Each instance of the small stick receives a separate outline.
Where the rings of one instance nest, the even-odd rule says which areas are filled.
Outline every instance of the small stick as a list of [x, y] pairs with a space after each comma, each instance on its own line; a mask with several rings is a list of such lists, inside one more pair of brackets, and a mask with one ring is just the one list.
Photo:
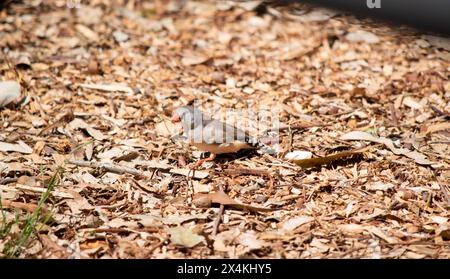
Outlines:
[[[47, 191], [47, 188], [41, 187], [24, 185], [20, 184], [16, 184], [13, 186], [3, 186], [2, 189], [9, 191], [19, 192], [20, 191], [28, 191], [32, 192], [43, 193]], [[54, 190], [49, 194], [52, 196], [61, 198], [65, 198], [74, 199], [74, 197], [72, 194], [62, 191]]]
[[135, 176], [141, 176], [145, 177], [146, 175], [142, 172], [136, 169], [128, 167], [115, 165], [108, 163], [100, 163], [88, 161], [74, 160], [69, 160], [67, 161], [70, 165], [71, 164], [84, 167], [97, 168], [103, 169], [107, 171], [119, 174], [123, 174], [127, 173], [131, 174]]
[[[38, 209], [38, 205], [36, 204], [28, 203], [30, 204], [20, 202], [16, 202], [8, 200], [2, 200], [1, 203], [3, 207], [8, 208], [12, 208], [21, 209], [31, 213], [33, 213]], [[42, 212], [45, 214], [49, 212], [44, 206], [42, 209], [41, 207]]]
[[330, 126], [330, 124], [314, 123], [298, 123], [300, 124], [289, 125], [285, 125], [274, 128], [271, 128], [264, 131], [260, 134], [264, 135], [268, 134], [270, 132], [281, 132], [287, 130], [298, 130], [311, 128], [316, 127], [323, 127]]
[[146, 251], [146, 255], [149, 257], [152, 252], [156, 249], [163, 245], [168, 239], [169, 241], [169, 237], [166, 237], [162, 239], [157, 243], [151, 247], [147, 250]]
[[229, 168], [224, 170], [227, 173], [231, 175], [243, 175], [243, 174], [259, 176], [264, 176], [268, 178], [269, 180], [269, 185], [268, 192], [271, 193], [273, 192], [274, 184], [274, 180], [272, 176], [268, 171], [264, 170], [253, 169], [241, 168], [231, 169]]
[[0, 185], [4, 185], [10, 183], [17, 182], [18, 180], [18, 178], [5, 178], [1, 180], [0, 181]]
[[[215, 220], [214, 221], [213, 227], [213, 231], [212, 233], [213, 237], [216, 236], [218, 229], [220, 223], [224, 212], [224, 203], [223, 205], [221, 202], [220, 207]], [[219, 183], [218, 186], [220, 191], [223, 192], [223, 188], [221, 183]]]

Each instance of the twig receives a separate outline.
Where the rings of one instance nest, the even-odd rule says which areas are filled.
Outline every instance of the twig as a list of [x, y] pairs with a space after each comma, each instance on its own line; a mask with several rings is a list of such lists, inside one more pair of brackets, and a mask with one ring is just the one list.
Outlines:
[[[27, 191], [41, 193], [45, 193], [47, 190], [47, 188], [34, 186], [30, 186], [18, 184], [16, 184], [12, 187], [13, 186], [3, 186], [2, 189], [9, 191], [16, 191], [14, 192], [21, 191]], [[71, 194], [66, 192], [55, 190], [54, 190], [49, 194], [54, 197], [65, 198], [74, 199], [75, 197]]]
[[329, 126], [332, 124], [313, 123], [298, 123], [300, 124], [290, 125], [284, 125], [274, 128], [270, 128], [262, 132], [261, 134], [264, 135], [268, 134], [270, 132], [281, 132], [287, 130], [298, 130], [316, 127], [322, 127]]
[[18, 178], [5, 178], [1, 180], [0, 181], [0, 185], [2, 185], [10, 183], [17, 182], [18, 180]]
[[42, 135], [48, 132], [49, 131], [54, 129], [60, 126], [62, 126], [70, 122], [74, 119], [74, 115], [72, 110], [70, 110], [67, 112], [59, 119], [52, 124], [42, 130], [38, 133], [38, 136]]
[[441, 183], [440, 187], [441, 191], [443, 194], [446, 200], [447, 204], [447, 206], [450, 206], [450, 196], [448, 188], [446, 185], [442, 185]]
[[139, 176], [146, 177], [146, 175], [142, 172], [136, 169], [128, 167], [122, 166], [114, 165], [110, 163], [100, 163], [88, 161], [74, 160], [68, 160], [67, 163], [75, 165], [84, 167], [97, 168], [105, 170], [111, 172], [119, 174], [123, 174], [127, 173], [131, 174], [135, 176]]
[[264, 170], [252, 169], [241, 168], [231, 169], [229, 168], [224, 170], [227, 173], [231, 175], [243, 175], [243, 174], [259, 176], [264, 176], [268, 178], [269, 180], [269, 185], [268, 192], [271, 193], [273, 192], [274, 184], [274, 180], [272, 176], [269, 171]]
[[[223, 215], [224, 209], [224, 204], [220, 204], [220, 207], [215, 220], [214, 221], [213, 225], [213, 229], [212, 233], [213, 237], [216, 236], [218, 229], [220, 223]], [[218, 186], [220, 191], [224, 192], [223, 191], [223, 188], [221, 183], [219, 182]]]
[[166, 242], [169, 238], [170, 237], [166, 237], [162, 239], [157, 243], [151, 247], [146, 251], [146, 255], [149, 256], [150, 256], [151, 253], [156, 249], [164, 244], [164, 242]]
[[[2, 206], [6, 207], [7, 208], [15, 208], [24, 210], [31, 213], [35, 212], [38, 208], [38, 206], [39, 205], [30, 203], [30, 204], [20, 202], [16, 202], [8, 200], [2, 200], [1, 202]], [[48, 210], [44, 207], [41, 209], [44, 214], [48, 213]]]

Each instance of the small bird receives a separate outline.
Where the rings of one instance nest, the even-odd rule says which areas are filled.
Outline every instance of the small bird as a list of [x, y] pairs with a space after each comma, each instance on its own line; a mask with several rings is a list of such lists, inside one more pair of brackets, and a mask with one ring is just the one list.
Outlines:
[[217, 154], [231, 153], [235, 153], [241, 150], [248, 149], [254, 149], [259, 148], [262, 144], [257, 139], [252, 137], [246, 132], [240, 129], [205, 115], [198, 109], [192, 106], [182, 106], [173, 111], [172, 116], [172, 122], [174, 123], [181, 122], [184, 132], [184, 136], [191, 145], [195, 146], [198, 150], [212, 153], [210, 157], [198, 161], [194, 166], [194, 168], [199, 166], [204, 162], [214, 160]]

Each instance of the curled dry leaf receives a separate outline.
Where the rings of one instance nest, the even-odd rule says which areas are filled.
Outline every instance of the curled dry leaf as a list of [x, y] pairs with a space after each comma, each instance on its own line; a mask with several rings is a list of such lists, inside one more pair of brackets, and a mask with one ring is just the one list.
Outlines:
[[421, 127], [420, 131], [420, 135], [424, 136], [437, 132], [446, 130], [450, 130], [450, 122], [439, 122], [441, 123], [436, 123], [429, 125], [425, 125]]
[[238, 239], [239, 243], [251, 250], [257, 250], [263, 248], [264, 246], [268, 246], [268, 242], [267, 244], [265, 241], [258, 239], [256, 234], [253, 232], [249, 231], [241, 234]]
[[84, 128], [89, 135], [96, 140], [101, 141], [107, 138], [105, 135], [98, 130], [94, 128], [90, 127], [92, 126], [88, 126]]
[[347, 34], [346, 37], [347, 40], [353, 42], [364, 42], [369, 44], [373, 43], [377, 43], [380, 41], [378, 37], [374, 34], [373, 33], [361, 30], [357, 30], [359, 31], [352, 32]]
[[31, 154], [33, 151], [34, 150], [25, 143], [21, 141], [18, 141], [17, 144], [13, 144], [5, 142], [0, 142], [0, 152], [17, 152], [25, 154]]
[[364, 147], [364, 148], [341, 152], [327, 156], [323, 157], [297, 160], [292, 160], [294, 163], [303, 168], [307, 168], [316, 167], [323, 165], [327, 165], [337, 160], [353, 156], [353, 155], [360, 154], [365, 152], [370, 148], [368, 147]]
[[391, 140], [387, 138], [383, 137], [377, 137], [365, 132], [359, 131], [353, 131], [342, 136], [340, 140], [361, 140], [374, 142], [378, 143], [383, 144], [391, 150], [394, 154], [398, 155], [402, 155], [412, 159], [417, 163], [423, 165], [429, 165], [433, 163], [426, 158], [426, 156], [416, 151], [411, 151], [405, 148], [396, 148]]
[[312, 153], [308, 151], [304, 151], [298, 150], [300, 151], [296, 151], [290, 152], [285, 155], [285, 159], [290, 160], [300, 160], [309, 159], [312, 157]]
[[181, 175], [186, 176], [192, 177], [198, 179], [203, 179], [209, 176], [209, 173], [205, 171], [198, 171], [196, 170], [194, 171], [190, 169], [186, 168], [175, 168], [170, 170], [170, 173], [177, 174]]
[[284, 222], [282, 226], [282, 229], [286, 231], [292, 231], [298, 227], [304, 224], [314, 221], [314, 218], [310, 216], [299, 216], [290, 219]]
[[196, 206], [201, 207], [210, 207], [212, 203], [220, 204], [232, 207], [237, 209], [250, 211], [251, 212], [267, 212], [274, 211], [280, 209], [264, 208], [256, 207], [244, 204], [239, 203], [231, 198], [223, 191], [219, 191], [214, 193], [202, 194], [198, 194], [194, 195], [193, 202]]
[[288, 17], [295, 20], [299, 20], [301, 22], [325, 21], [326, 21], [338, 14], [338, 12], [334, 10], [323, 8], [315, 8], [310, 12], [305, 14], [299, 15], [293, 15], [289, 14]]
[[61, 126], [63, 126], [73, 120], [74, 120], [74, 115], [72, 110], [70, 110], [66, 113], [56, 121], [55, 122], [44, 129], [39, 133], [41, 135], [46, 133], [51, 130]]
[[173, 228], [171, 228], [167, 229], [167, 231], [170, 235], [170, 239], [173, 244], [182, 246], [184, 247], [191, 248], [199, 244], [205, 240], [205, 238], [204, 237], [194, 233], [191, 229], [188, 229], [181, 226]]
[[120, 92], [133, 93], [133, 89], [128, 86], [128, 85], [121, 83], [113, 83], [111, 84], [80, 84], [81, 87], [89, 89], [104, 91], [113, 92], [115, 91]]
[[394, 186], [392, 183], [384, 183], [380, 181], [378, 182], [376, 182], [367, 186], [366, 187], [367, 190], [376, 191], [386, 191], [395, 187]]
[[185, 54], [182, 59], [181, 62], [184, 66], [190, 66], [195, 65], [202, 64], [206, 62], [211, 58], [208, 57], [203, 55], [197, 54], [187, 53], [189, 54]]
[[84, 25], [80, 24], [77, 24], [75, 27], [77, 30], [79, 32], [87, 39], [90, 41], [95, 42], [99, 40], [99, 38], [98, 34], [89, 28]]
[[444, 37], [434, 36], [429, 35], [423, 37], [433, 46], [444, 49], [448, 51], [450, 51], [450, 38]]
[[20, 95], [21, 89], [20, 84], [15, 81], [4, 81], [0, 82], [0, 108], [5, 106], [9, 104], [19, 97]]

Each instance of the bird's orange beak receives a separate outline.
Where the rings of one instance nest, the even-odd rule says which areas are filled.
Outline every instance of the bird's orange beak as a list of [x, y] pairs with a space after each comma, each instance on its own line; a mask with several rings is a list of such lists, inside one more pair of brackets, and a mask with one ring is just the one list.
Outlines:
[[175, 114], [173, 115], [171, 121], [172, 119], [172, 123], [176, 123], [181, 121], [180, 117], [177, 115]]

